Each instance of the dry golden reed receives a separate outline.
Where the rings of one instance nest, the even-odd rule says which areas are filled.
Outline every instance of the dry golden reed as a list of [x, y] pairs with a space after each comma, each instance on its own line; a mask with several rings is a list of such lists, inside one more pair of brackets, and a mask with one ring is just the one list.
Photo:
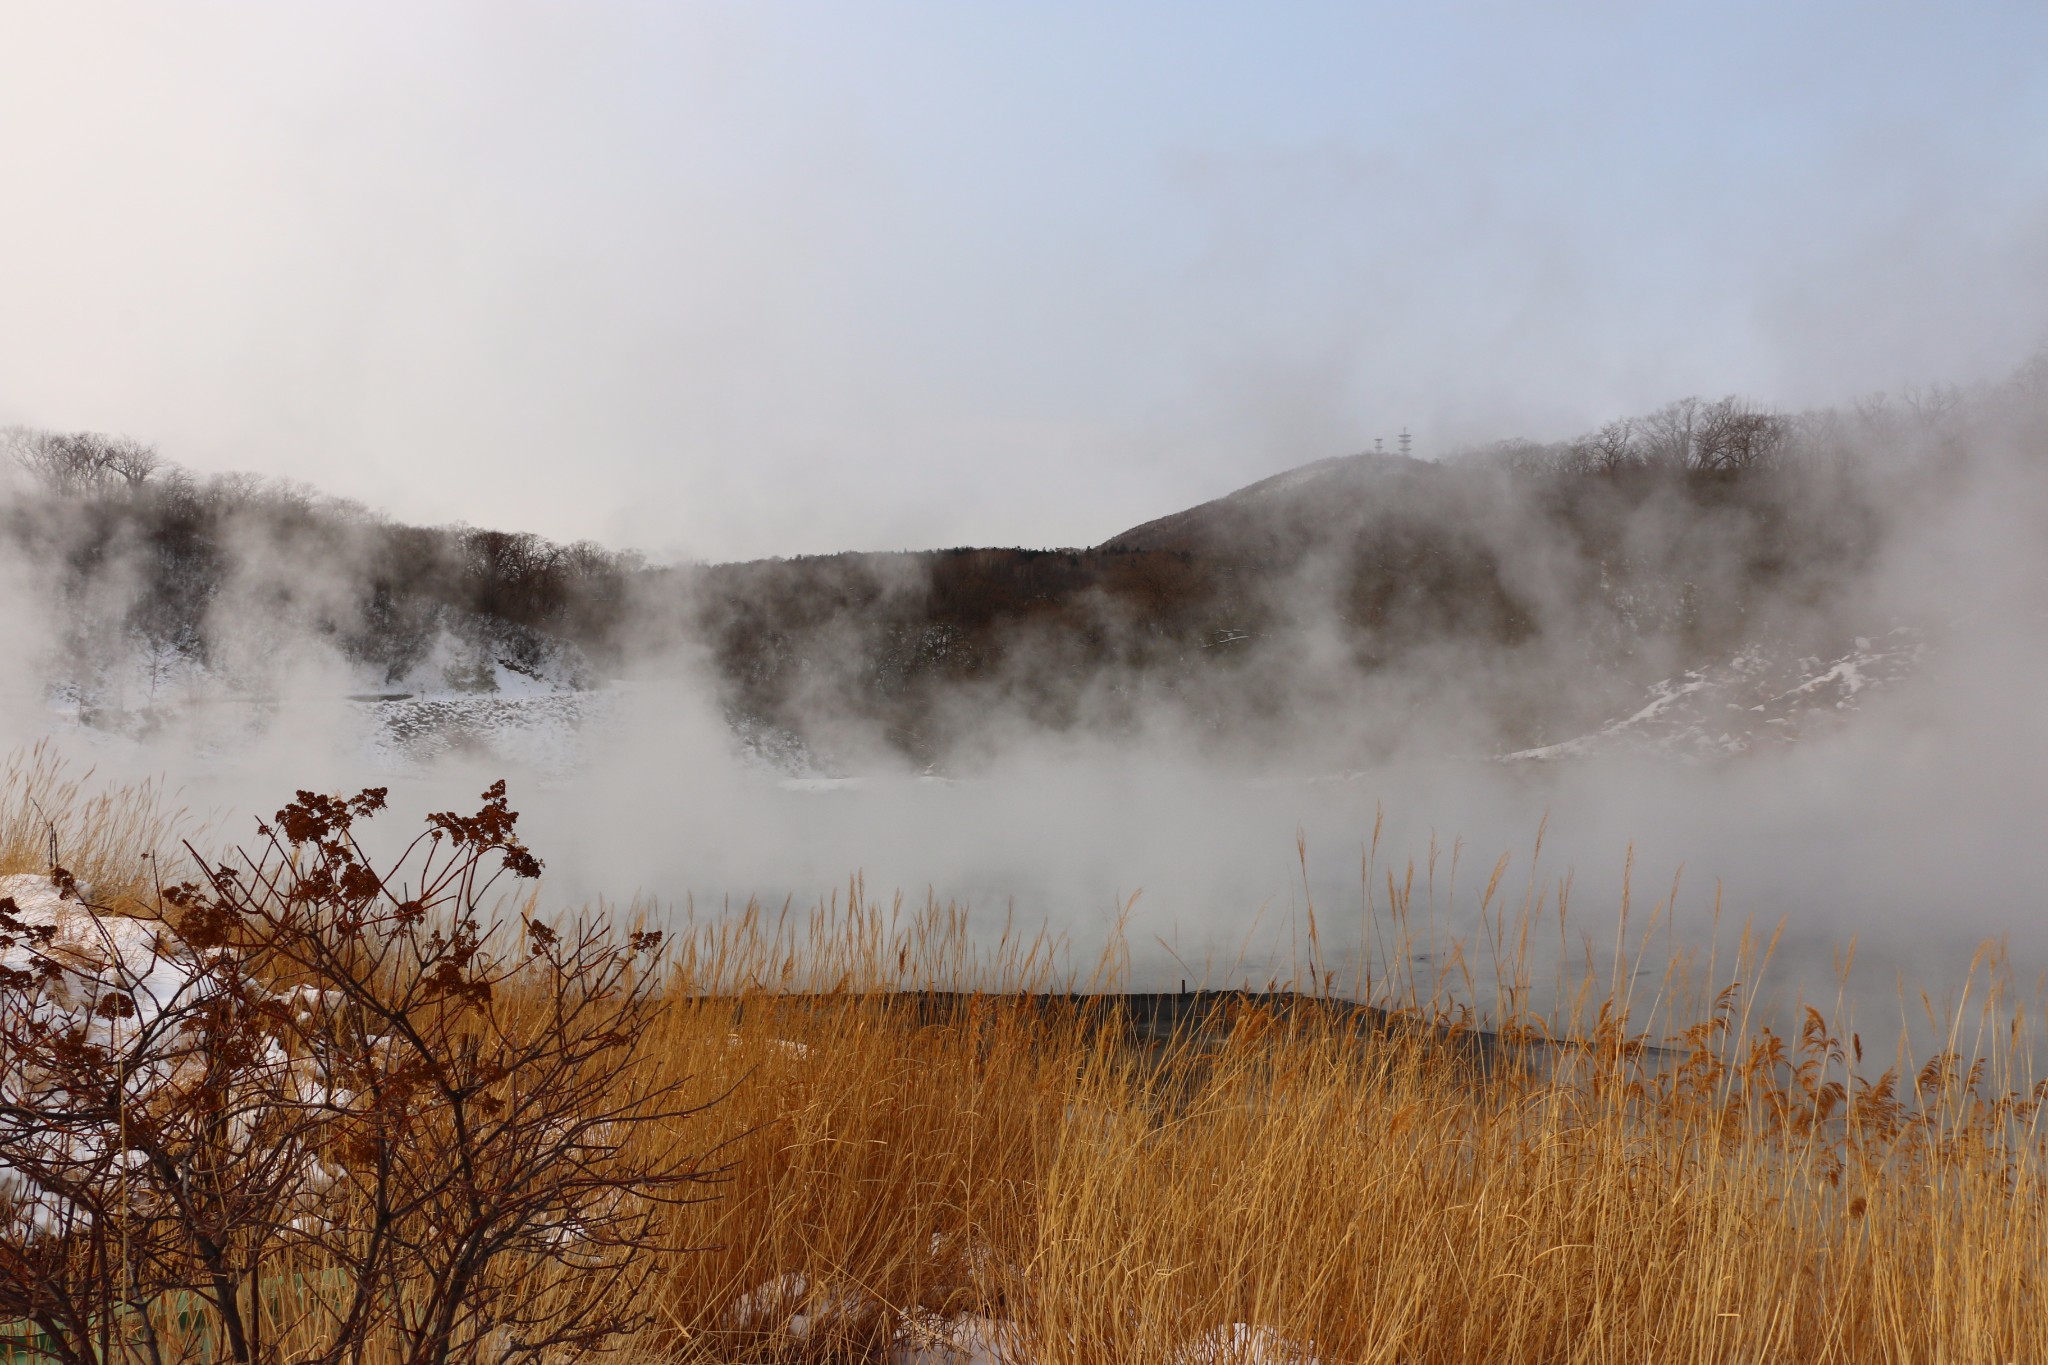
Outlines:
[[[1882, 1057], [1819, 1010], [1765, 1011], [1756, 1002], [1771, 943], [1747, 932], [1727, 957], [1673, 952], [1662, 975], [1642, 968], [1665, 906], [1618, 924], [1613, 950], [1540, 957], [1533, 943], [1568, 944], [1562, 898], [1532, 885], [1510, 909], [1499, 865], [1480, 902], [1481, 934], [1416, 950], [1437, 932], [1415, 916], [1434, 866], [1385, 874], [1368, 864], [1368, 960], [1325, 961], [1312, 907], [1297, 994], [1218, 996], [1211, 1024], [1160, 1038], [1089, 994], [1115, 992], [1119, 957], [1077, 980], [1043, 937], [976, 945], [958, 908], [876, 903], [858, 883], [806, 915], [747, 908], [681, 927], [645, 1084], [687, 1077], [692, 1094], [719, 1102], [647, 1137], [720, 1167], [712, 1198], [675, 1211], [656, 1295], [659, 1325], [627, 1350], [694, 1361], [879, 1360], [929, 1326], [976, 1315], [1007, 1326], [1001, 1341], [1031, 1362], [1223, 1361], [1189, 1345], [1234, 1323], [1243, 1358], [1424, 1365], [2048, 1361], [2043, 1131], [2028, 1042], [2038, 1020], [2014, 1001], [1997, 954], [1985, 955], [1961, 1006], [1939, 1015], [1928, 1055]], [[64, 829], [91, 845], [100, 877], [116, 882], [163, 833], [152, 805], [82, 805], [74, 787]], [[0, 808], [0, 872], [40, 866], [16, 778]]]
[[[681, 1141], [733, 1143], [723, 1198], [690, 1212], [669, 1277], [663, 1347], [705, 1359], [865, 1357], [908, 1315], [974, 1313], [1015, 1323], [1036, 1361], [1168, 1360], [1207, 1330], [1236, 1322], [1269, 1327], [1324, 1362], [1740, 1362], [2015, 1361], [2048, 1359], [2042, 1138], [2017, 1013], [1963, 1061], [1963, 1038], [1920, 1067], [1869, 1074], [1815, 1012], [1788, 1035], [1745, 1014], [1750, 986], [1679, 995], [1680, 961], [1656, 1015], [1582, 993], [1550, 1018], [1504, 1018], [1482, 1034], [1464, 1012], [1397, 995], [1372, 1012], [1239, 998], [1229, 1024], [1150, 1047], [1094, 1017], [1029, 997], [1048, 982], [995, 961], [966, 965], [967, 995], [936, 1000], [887, 993], [904, 977], [946, 980], [965, 956], [958, 917], [936, 908], [892, 921], [855, 890], [793, 934], [753, 910], [677, 983], [661, 1055], [732, 1095]], [[807, 1313], [798, 1334], [747, 1318], [747, 1292], [799, 1276]], [[800, 995], [810, 963], [831, 964], [828, 988]], [[1763, 944], [1737, 953], [1739, 971], [1760, 969]]]

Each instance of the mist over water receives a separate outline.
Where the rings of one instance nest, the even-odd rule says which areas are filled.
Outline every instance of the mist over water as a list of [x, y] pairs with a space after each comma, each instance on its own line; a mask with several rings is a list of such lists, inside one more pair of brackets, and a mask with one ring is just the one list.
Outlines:
[[[267, 743], [206, 761], [158, 748], [117, 748], [74, 733], [62, 748], [109, 783], [161, 774], [208, 831], [202, 846], [243, 834], [297, 789], [392, 785], [397, 830], [429, 809], [464, 808], [490, 780], [507, 775], [533, 845], [549, 862], [545, 896], [558, 903], [645, 898], [677, 915], [691, 901], [701, 916], [756, 898], [805, 910], [860, 875], [871, 899], [964, 901], [990, 941], [1009, 919], [1027, 934], [1042, 924], [1071, 940], [1083, 975], [1126, 902], [1133, 987], [1298, 977], [1308, 954], [1306, 906], [1314, 899], [1326, 965], [1353, 968], [1366, 888], [1362, 857], [1383, 813], [1372, 891], [1384, 916], [1387, 873], [1404, 882], [1411, 859], [1425, 887], [1434, 844], [1436, 920], [1445, 936], [1478, 932], [1477, 900], [1501, 853], [1513, 855], [1494, 910], [1525, 904], [1538, 827], [1545, 827], [1538, 884], [1554, 908], [1559, 877], [1572, 877], [1572, 956], [1589, 932], [1604, 963], [1632, 848], [1638, 921], [1684, 869], [1675, 919], [1656, 943], [1704, 943], [1719, 886], [1726, 932], [1744, 919], [1789, 925], [1780, 971], [1831, 995], [1830, 955], [1854, 935], [1866, 968], [1898, 967], [1921, 986], [1954, 982], [1983, 938], [2007, 936], [2019, 965], [2048, 956], [2038, 909], [2048, 858], [2039, 836], [2048, 732], [2022, 707], [2016, 723], [1929, 730], [1911, 695], [1866, 713], [1857, 731], [1710, 769], [1621, 757], [1513, 770], [1470, 760], [1406, 761], [1342, 777], [1253, 777], [1146, 747], [1064, 746], [1017, 752], [973, 779], [931, 779], [899, 774], [802, 787], [742, 763], [701, 697], [651, 687], [621, 705], [575, 770], [540, 774], [469, 756], [396, 777], [321, 746], [323, 716], [312, 706], [286, 710]], [[2002, 668], [2038, 666], [2041, 652], [1979, 658]], [[1957, 702], [1987, 705], [2012, 699], [1964, 687]]]
[[[261, 694], [217, 692], [141, 734], [112, 734], [51, 711], [48, 662], [63, 655], [36, 566], [13, 558], [4, 659], [10, 746], [45, 740], [107, 784], [162, 778], [209, 848], [233, 841], [296, 790], [392, 786], [394, 833], [430, 809], [461, 808], [501, 775], [548, 870], [544, 897], [558, 904], [641, 902], [670, 922], [721, 915], [753, 899], [802, 914], [860, 881], [870, 902], [961, 902], [983, 942], [1043, 928], [1064, 939], [1084, 981], [1113, 927], [1123, 925], [1132, 988], [1303, 981], [1313, 953], [1340, 991], [1356, 979], [1369, 902], [1384, 920], [1392, 880], [1413, 890], [1413, 959], [1465, 994], [1448, 946], [1461, 937], [1481, 1002], [1491, 997], [1479, 900], [1505, 854], [1493, 916], [1532, 913], [1539, 960], [1608, 963], [1627, 874], [1633, 913], [1628, 945], [1653, 979], [1676, 947], [1705, 948], [1719, 904], [1724, 954], [1744, 921], [1786, 929], [1773, 978], [1775, 997], [1835, 998], [1837, 954], [1857, 942], [1856, 1002], [1867, 1011], [1895, 1010], [1894, 975], [1936, 993], [1958, 986], [1981, 942], [2003, 938], [2021, 979], [2048, 965], [2039, 898], [2048, 881], [2048, 721], [2042, 469], [2031, 447], [1987, 437], [1945, 475], [1941, 497], [1883, 509], [1892, 531], [1853, 594], [1855, 622], [1913, 622], [1929, 640], [1921, 666], [1849, 715], [1791, 742], [1703, 763], [1597, 749], [1562, 762], [1500, 763], [1479, 739], [1483, 730], [1411, 704], [1420, 692], [1463, 697], [1473, 654], [1424, 654], [1377, 687], [1340, 686], [1309, 656], [1279, 660], [1294, 702], [1262, 755], [1191, 729], [1190, 712], [1163, 704], [1134, 724], [1047, 729], [984, 699], [972, 760], [933, 774], [876, 742], [838, 775], [794, 777], [741, 746], [704, 649], [652, 627], [618, 680], [581, 693], [575, 716], [536, 721], [541, 740], [400, 756], [365, 745], [377, 722], [361, 676], [319, 639], [262, 616], [218, 658], [261, 657]], [[266, 551], [248, 556], [248, 576], [305, 576], [303, 600], [340, 597], [314, 564]], [[1534, 687], [1561, 675], [1527, 650], [1486, 666], [1528, 669]], [[1386, 739], [1364, 764], [1344, 738], [1363, 728]], [[1561, 934], [1554, 915], [1564, 882], [1572, 914]], [[820, 732], [855, 720], [820, 714]]]

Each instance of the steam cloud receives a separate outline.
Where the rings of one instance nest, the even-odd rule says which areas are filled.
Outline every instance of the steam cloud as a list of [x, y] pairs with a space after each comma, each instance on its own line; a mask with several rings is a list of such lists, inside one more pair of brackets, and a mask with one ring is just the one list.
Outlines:
[[[1806, 531], [1824, 535], [1836, 517], [1876, 519], [1875, 553], [1810, 603], [1792, 591], [1753, 600], [1754, 632], [1804, 642], [1910, 624], [1931, 641], [1923, 667], [1844, 724], [1728, 761], [1690, 765], [1616, 751], [1548, 765], [1491, 762], [1501, 714], [1573, 715], [1524, 692], [1582, 685], [1605, 705], [1568, 592], [1570, 555], [1541, 518], [1489, 500], [1495, 520], [1479, 528], [1554, 629], [1512, 648], [1419, 647], [1374, 673], [1357, 670], [1314, 557], [1279, 582], [1295, 643], [1217, 691], [1142, 692], [1142, 680], [1111, 669], [1077, 684], [1078, 707], [1058, 728], [1035, 721], [1013, 684], [1070, 665], [1055, 639], [1024, 637], [996, 678], [934, 696], [961, 741], [949, 773], [924, 774], [827, 686], [801, 698], [810, 735], [837, 737], [844, 775], [794, 782], [741, 751], [729, 722], [729, 686], [690, 627], [691, 572], [649, 575], [665, 594], [641, 603], [602, 715], [581, 727], [577, 761], [522, 766], [503, 752], [454, 752], [396, 775], [364, 764], [362, 714], [343, 700], [364, 678], [311, 623], [355, 608], [362, 545], [311, 556], [252, 529], [207, 614], [214, 666], [194, 695], [262, 694], [267, 719], [224, 732], [206, 705], [172, 708], [140, 739], [74, 726], [55, 742], [110, 782], [169, 773], [200, 821], [227, 837], [296, 788], [393, 783], [401, 810], [456, 806], [508, 768], [534, 845], [550, 859], [548, 894], [566, 901], [643, 896], [672, 914], [689, 902], [705, 915], [753, 897], [803, 910], [860, 873], [870, 893], [969, 902], [983, 934], [1046, 923], [1070, 938], [1084, 964], [1131, 896], [1132, 982], [1287, 978], [1300, 968], [1312, 899], [1327, 961], [1347, 973], [1361, 924], [1361, 853], [1383, 809], [1375, 879], [1414, 862], [1433, 889], [1444, 935], [1475, 933], [1478, 890], [1506, 851], [1511, 909], [1532, 882], [1550, 899], [1567, 871], [1578, 930], [1610, 933], [1631, 846], [1638, 922], [1684, 866], [1675, 918], [1658, 943], [1702, 943], [1720, 886], [1725, 923], [1788, 921], [1780, 983], [1832, 997], [1831, 952], [1856, 937], [1865, 998], [1882, 1002], [1894, 967], [1918, 982], [1957, 983], [1981, 939], [2004, 936], [2019, 965], [2048, 958], [2037, 910], [2048, 862], [2037, 827], [2048, 800], [2048, 721], [2038, 697], [2048, 658], [2048, 500], [2039, 376], [2032, 371], [1926, 419], [1896, 412], [1860, 418], [1853, 472], [1804, 509]], [[101, 574], [89, 598], [62, 603], [50, 567], [12, 553], [4, 565], [8, 743], [30, 743], [51, 729], [46, 685], [95, 641], [119, 643], [145, 564]], [[1643, 546], [1701, 537], [1697, 513], [1652, 498], [1623, 535]], [[1526, 447], [1468, 459], [1486, 499], [1519, 486], [1492, 471]], [[1671, 665], [1653, 632], [1632, 668], [1649, 675]], [[1739, 598], [1731, 568], [1696, 585], [1708, 599]], [[1691, 574], [1732, 558], [1705, 551], [1687, 561]], [[1267, 699], [1234, 728], [1226, 708]], [[914, 575], [888, 585], [898, 595], [922, 590]], [[1529, 858], [1546, 819], [1541, 869]], [[1807, 418], [1809, 436], [1842, 416]]]

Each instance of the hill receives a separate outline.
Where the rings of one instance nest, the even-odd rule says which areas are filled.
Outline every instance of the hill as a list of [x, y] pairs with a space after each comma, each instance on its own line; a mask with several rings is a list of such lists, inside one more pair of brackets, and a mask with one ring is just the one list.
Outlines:
[[710, 645], [735, 715], [834, 747], [852, 730], [878, 734], [920, 763], [956, 760], [999, 722], [1116, 732], [1167, 721], [1211, 743], [1262, 753], [1318, 751], [1318, 761], [1368, 758], [1422, 733], [1469, 751], [1517, 750], [1593, 729], [1653, 681], [1748, 650], [1840, 654], [1848, 638], [1891, 628], [1860, 616], [1854, 592], [1882, 542], [1883, 518], [1855, 481], [1814, 463], [1713, 471], [1645, 465], [1594, 472], [1482, 457], [1447, 464], [1357, 455], [1314, 463], [1120, 533], [1094, 548], [1053, 551], [968, 549], [897, 555], [849, 555], [713, 566], [675, 576], [695, 635]]
[[[1797, 660], [1842, 660], [1902, 625], [1872, 576], [1901, 520], [1939, 501], [1989, 429], [2021, 410], [2038, 425], [2038, 392], [2011, 387], [1966, 403], [1781, 417], [1738, 401], [1685, 401], [1560, 444], [1507, 443], [1439, 462], [1365, 454], [1318, 460], [1077, 549], [975, 548], [651, 567], [631, 555], [509, 531], [401, 525], [315, 492], [238, 477], [198, 479], [131, 441], [19, 430], [4, 435], [13, 482], [0, 492], [0, 544], [21, 567], [16, 633], [40, 622], [48, 696], [83, 724], [143, 732], [201, 691], [263, 699], [312, 666], [384, 727], [392, 750], [436, 751], [507, 726], [572, 724], [606, 680], [703, 658], [737, 739], [775, 764], [828, 772], [883, 761], [962, 768], [1019, 733], [1116, 736], [1151, 731], [1269, 763], [1351, 764], [1406, 747], [1475, 754], [1575, 754], [1635, 715], [1661, 685], [1694, 697], [1688, 676], [1777, 679], [1798, 697]], [[1889, 680], [1910, 651], [1888, 651]]]
[[1444, 467], [1400, 456], [1362, 454], [1322, 459], [1264, 479], [1217, 499], [1150, 521], [1107, 539], [1100, 548], [1115, 551], [1162, 551], [1208, 554], [1220, 551], [1280, 554], [1306, 534], [1326, 534], [1337, 524], [1377, 504], [1413, 497], [1417, 488], [1442, 475]]

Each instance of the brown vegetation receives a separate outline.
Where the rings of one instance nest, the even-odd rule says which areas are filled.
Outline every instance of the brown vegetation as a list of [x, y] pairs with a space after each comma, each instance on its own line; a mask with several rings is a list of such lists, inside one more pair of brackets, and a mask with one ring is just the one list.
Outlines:
[[[2028, 1043], [2040, 1020], [2014, 1001], [1993, 954], [1963, 1008], [1927, 1009], [1932, 1055], [1875, 1046], [1816, 1011], [1763, 1019], [1755, 1003], [1769, 945], [1746, 934], [1728, 959], [1676, 956], [1661, 977], [1641, 971], [1650, 936], [1627, 928], [1608, 961], [1544, 965], [1532, 944], [1564, 925], [1554, 889], [1531, 883], [1512, 895], [1499, 871], [1484, 893], [1486, 933], [1422, 969], [1401, 943], [1420, 936], [1401, 877], [1367, 880], [1386, 946], [1365, 962], [1326, 961], [1312, 936], [1297, 1007], [1245, 999], [1162, 1042], [1118, 1025], [1116, 1007], [1066, 1005], [1068, 989], [1116, 987], [1116, 962], [1077, 982], [1040, 939], [971, 946], [959, 912], [874, 904], [859, 887], [805, 919], [749, 911], [683, 932], [635, 1034], [629, 1098], [683, 1086], [720, 1104], [650, 1123], [636, 1159], [698, 1170], [712, 1151], [722, 1174], [709, 1199], [665, 1209], [657, 1243], [632, 1263], [652, 1276], [628, 1304], [605, 1299], [571, 1249], [539, 1247], [536, 1315], [595, 1301], [654, 1322], [615, 1344], [690, 1360], [872, 1360], [947, 1337], [979, 1317], [1016, 1358], [1043, 1362], [1312, 1357], [1324, 1362], [1769, 1362], [2018, 1361], [2048, 1358], [2043, 1132]], [[273, 1343], [287, 1313], [286, 1264], [265, 1262], [246, 1301]], [[366, 1338], [362, 1360], [414, 1358], [388, 1320]], [[318, 845], [352, 808], [300, 801]], [[37, 857], [41, 832], [9, 843], [12, 858]], [[504, 1340], [473, 1338], [487, 1360]]]
[[653, 1125], [688, 1122], [683, 1078], [654, 1078], [648, 1031], [662, 1004], [653, 932], [614, 936], [601, 920], [554, 927], [523, 906], [516, 935], [488, 909], [500, 877], [535, 878], [541, 865], [518, 840], [500, 782], [473, 816], [444, 813], [391, 862], [373, 863], [354, 831], [384, 805], [381, 789], [343, 800], [303, 792], [260, 829], [256, 851], [197, 866], [197, 879], [156, 888], [148, 918], [121, 915], [61, 866], [0, 884], [0, 1273], [0, 1319], [61, 1365], [358, 1363], [368, 1349], [396, 1365], [571, 1360], [651, 1323], [644, 1295], [674, 1207], [709, 1173], [700, 1157], [646, 1141]]

